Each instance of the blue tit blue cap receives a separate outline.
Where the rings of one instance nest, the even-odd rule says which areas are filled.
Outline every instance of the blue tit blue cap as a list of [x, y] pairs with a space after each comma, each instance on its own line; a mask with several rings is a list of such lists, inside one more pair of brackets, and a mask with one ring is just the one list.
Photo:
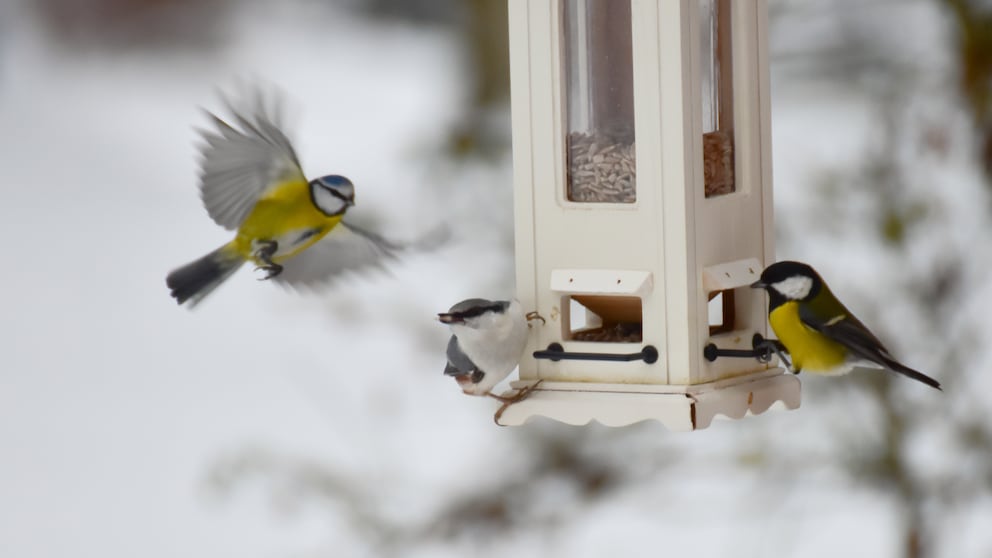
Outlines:
[[315, 179], [317, 183], [330, 190], [335, 191], [346, 199], [353, 200], [355, 192], [353, 183], [346, 177], [339, 175], [328, 175]]

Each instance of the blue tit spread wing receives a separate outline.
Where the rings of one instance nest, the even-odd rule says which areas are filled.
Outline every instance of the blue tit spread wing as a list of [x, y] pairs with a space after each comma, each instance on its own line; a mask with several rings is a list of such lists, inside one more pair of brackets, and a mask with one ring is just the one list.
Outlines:
[[450, 376], [461, 376], [471, 374], [477, 370], [477, 367], [465, 353], [461, 349], [455, 336], [452, 336], [449, 341], [446, 352], [447, 356], [447, 364], [443, 374]]
[[904, 365], [896, 360], [876, 337], [855, 317], [846, 311], [832, 317], [827, 318], [806, 306], [800, 305], [799, 313], [800, 319], [804, 324], [846, 347], [854, 356], [914, 379], [937, 389], [941, 389], [939, 382], [928, 376]]
[[378, 269], [384, 269], [388, 262], [396, 259], [404, 247], [388, 240], [370, 231], [342, 221], [320, 240], [300, 254], [286, 261], [283, 265], [283, 271], [273, 279], [284, 284], [296, 287], [306, 287], [333, 280], [348, 272], [366, 272]]
[[279, 126], [278, 98], [267, 99], [261, 90], [256, 90], [237, 107], [231, 101], [227, 103], [232, 116], [230, 123], [211, 113], [207, 113], [216, 129], [199, 131], [204, 142], [200, 147], [201, 162], [200, 177], [201, 196], [208, 213], [217, 224], [231, 230], [237, 229], [249, 214], [257, 201], [270, 186], [289, 180], [306, 181], [291, 143]]

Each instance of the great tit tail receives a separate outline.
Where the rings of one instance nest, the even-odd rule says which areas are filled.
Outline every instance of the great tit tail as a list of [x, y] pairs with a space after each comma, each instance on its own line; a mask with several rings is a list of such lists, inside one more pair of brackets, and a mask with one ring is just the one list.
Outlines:
[[225, 245], [201, 258], [194, 261], [171, 272], [167, 277], [166, 282], [171, 291], [171, 296], [175, 298], [179, 304], [189, 303], [190, 308], [194, 306], [210, 293], [241, 267], [245, 260], [234, 250], [233, 243]]
[[888, 369], [926, 384], [934, 388], [943, 391], [938, 381], [924, 374], [906, 366], [885, 354], [881, 354], [882, 362]]

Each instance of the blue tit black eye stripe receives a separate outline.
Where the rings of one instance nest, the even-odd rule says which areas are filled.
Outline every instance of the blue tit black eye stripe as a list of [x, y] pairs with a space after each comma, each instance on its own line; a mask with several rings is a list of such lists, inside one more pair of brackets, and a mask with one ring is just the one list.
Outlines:
[[[308, 185], [309, 198], [313, 206], [326, 216], [331, 217], [343, 214], [351, 201], [334, 188], [328, 187], [319, 180], [313, 180]], [[329, 213], [322, 207], [317, 198], [317, 190], [319, 189], [329, 193], [336, 198], [342, 201], [345, 205], [340, 211]]]

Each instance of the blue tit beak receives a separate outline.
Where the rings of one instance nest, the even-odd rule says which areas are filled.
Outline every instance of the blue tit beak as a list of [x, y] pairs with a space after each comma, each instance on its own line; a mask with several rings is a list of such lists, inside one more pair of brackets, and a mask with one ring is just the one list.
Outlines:
[[762, 289], [766, 288], [768, 285], [759, 279], [759, 280], [751, 284], [750, 283], [750, 288], [757, 289], [759, 288]]

